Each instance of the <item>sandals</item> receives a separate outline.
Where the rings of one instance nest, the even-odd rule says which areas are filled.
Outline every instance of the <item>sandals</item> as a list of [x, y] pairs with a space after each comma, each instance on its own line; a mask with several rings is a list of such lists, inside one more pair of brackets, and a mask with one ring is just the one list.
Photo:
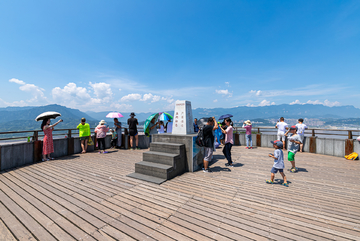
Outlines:
[[282, 183], [283, 186], [288, 187], [289, 187], [288, 183]]
[[266, 183], [269, 184], [274, 184], [274, 182], [270, 180], [266, 180]]

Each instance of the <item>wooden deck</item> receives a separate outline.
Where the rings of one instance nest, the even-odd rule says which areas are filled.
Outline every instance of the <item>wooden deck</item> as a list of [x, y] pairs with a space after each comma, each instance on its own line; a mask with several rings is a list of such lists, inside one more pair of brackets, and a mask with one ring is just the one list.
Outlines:
[[[89, 153], [82, 155], [75, 155], [52, 161], [40, 163], [6, 172], [0, 174], [0, 240], [158, 240], [360, 240], [360, 162], [334, 157], [304, 153], [298, 153], [295, 158], [300, 171], [296, 173], [285, 172], [290, 183], [288, 188], [278, 184], [266, 184], [264, 179], [269, 179], [273, 160], [266, 155], [273, 149], [263, 148], [247, 150], [242, 147], [235, 146], [232, 151], [236, 166], [232, 169], [224, 168], [225, 160], [220, 149], [215, 154], [215, 162], [211, 165], [214, 173], [186, 173], [158, 186], [125, 176], [134, 171], [134, 164], [142, 159], [142, 151], [119, 150], [108, 154]], [[288, 169], [291, 165], [286, 161], [285, 165]], [[276, 178], [282, 177], [277, 173]]]

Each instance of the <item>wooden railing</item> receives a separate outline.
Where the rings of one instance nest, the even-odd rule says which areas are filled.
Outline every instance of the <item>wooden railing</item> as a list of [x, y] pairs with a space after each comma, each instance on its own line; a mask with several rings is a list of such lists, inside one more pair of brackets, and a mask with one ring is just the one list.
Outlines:
[[[0, 141], [7, 140], [19, 140], [26, 139], [30, 136], [30, 141], [38, 141], [39, 139], [45, 135], [41, 134], [44, 132], [40, 130], [29, 130], [27, 131], [18, 131], [0, 132]], [[70, 138], [79, 133], [78, 129], [54, 129], [53, 136], [64, 136], [65, 138], [69, 137]], [[128, 133], [128, 128], [122, 128], [122, 133], [127, 135]], [[138, 132], [143, 132], [143, 127], [138, 127]], [[96, 128], [90, 128], [91, 130], [91, 134], [94, 134], [94, 129]], [[8, 136], [11, 135], [15, 135], [11, 137], [2, 137], [4, 136]], [[22, 135], [23, 133], [27, 133], [26, 135]]]
[[[305, 132], [304, 132], [306, 136], [311, 136], [316, 137], [314, 136], [321, 135], [338, 136], [347, 137], [347, 139], [356, 139], [357, 136], [360, 136], [360, 130], [351, 130], [345, 129], [347, 130], [335, 129], [330, 129], [314, 128], [310, 128], [305, 130]], [[266, 134], [266, 132], [277, 132], [277, 129], [273, 127], [253, 127], [252, 130], [253, 133], [262, 133]], [[245, 133], [245, 129], [241, 127], [234, 127], [236, 133]]]

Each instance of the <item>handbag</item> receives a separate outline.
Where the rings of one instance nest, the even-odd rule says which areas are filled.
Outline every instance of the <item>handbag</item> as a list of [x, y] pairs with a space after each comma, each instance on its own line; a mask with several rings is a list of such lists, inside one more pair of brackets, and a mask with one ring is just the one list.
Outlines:
[[90, 146], [94, 145], [94, 143], [91, 136], [90, 136], [88, 140], [88, 145]]

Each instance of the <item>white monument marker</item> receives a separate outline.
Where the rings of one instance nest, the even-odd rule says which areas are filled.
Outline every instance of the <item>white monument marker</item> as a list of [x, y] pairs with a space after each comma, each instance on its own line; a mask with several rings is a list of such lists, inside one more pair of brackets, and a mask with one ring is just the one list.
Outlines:
[[191, 103], [192, 102], [183, 100], [181, 101], [176, 101], [175, 106], [174, 116], [173, 123], [173, 127], [172, 134], [185, 134], [183, 135], [190, 134], [194, 134], [192, 120], [193, 122]]

